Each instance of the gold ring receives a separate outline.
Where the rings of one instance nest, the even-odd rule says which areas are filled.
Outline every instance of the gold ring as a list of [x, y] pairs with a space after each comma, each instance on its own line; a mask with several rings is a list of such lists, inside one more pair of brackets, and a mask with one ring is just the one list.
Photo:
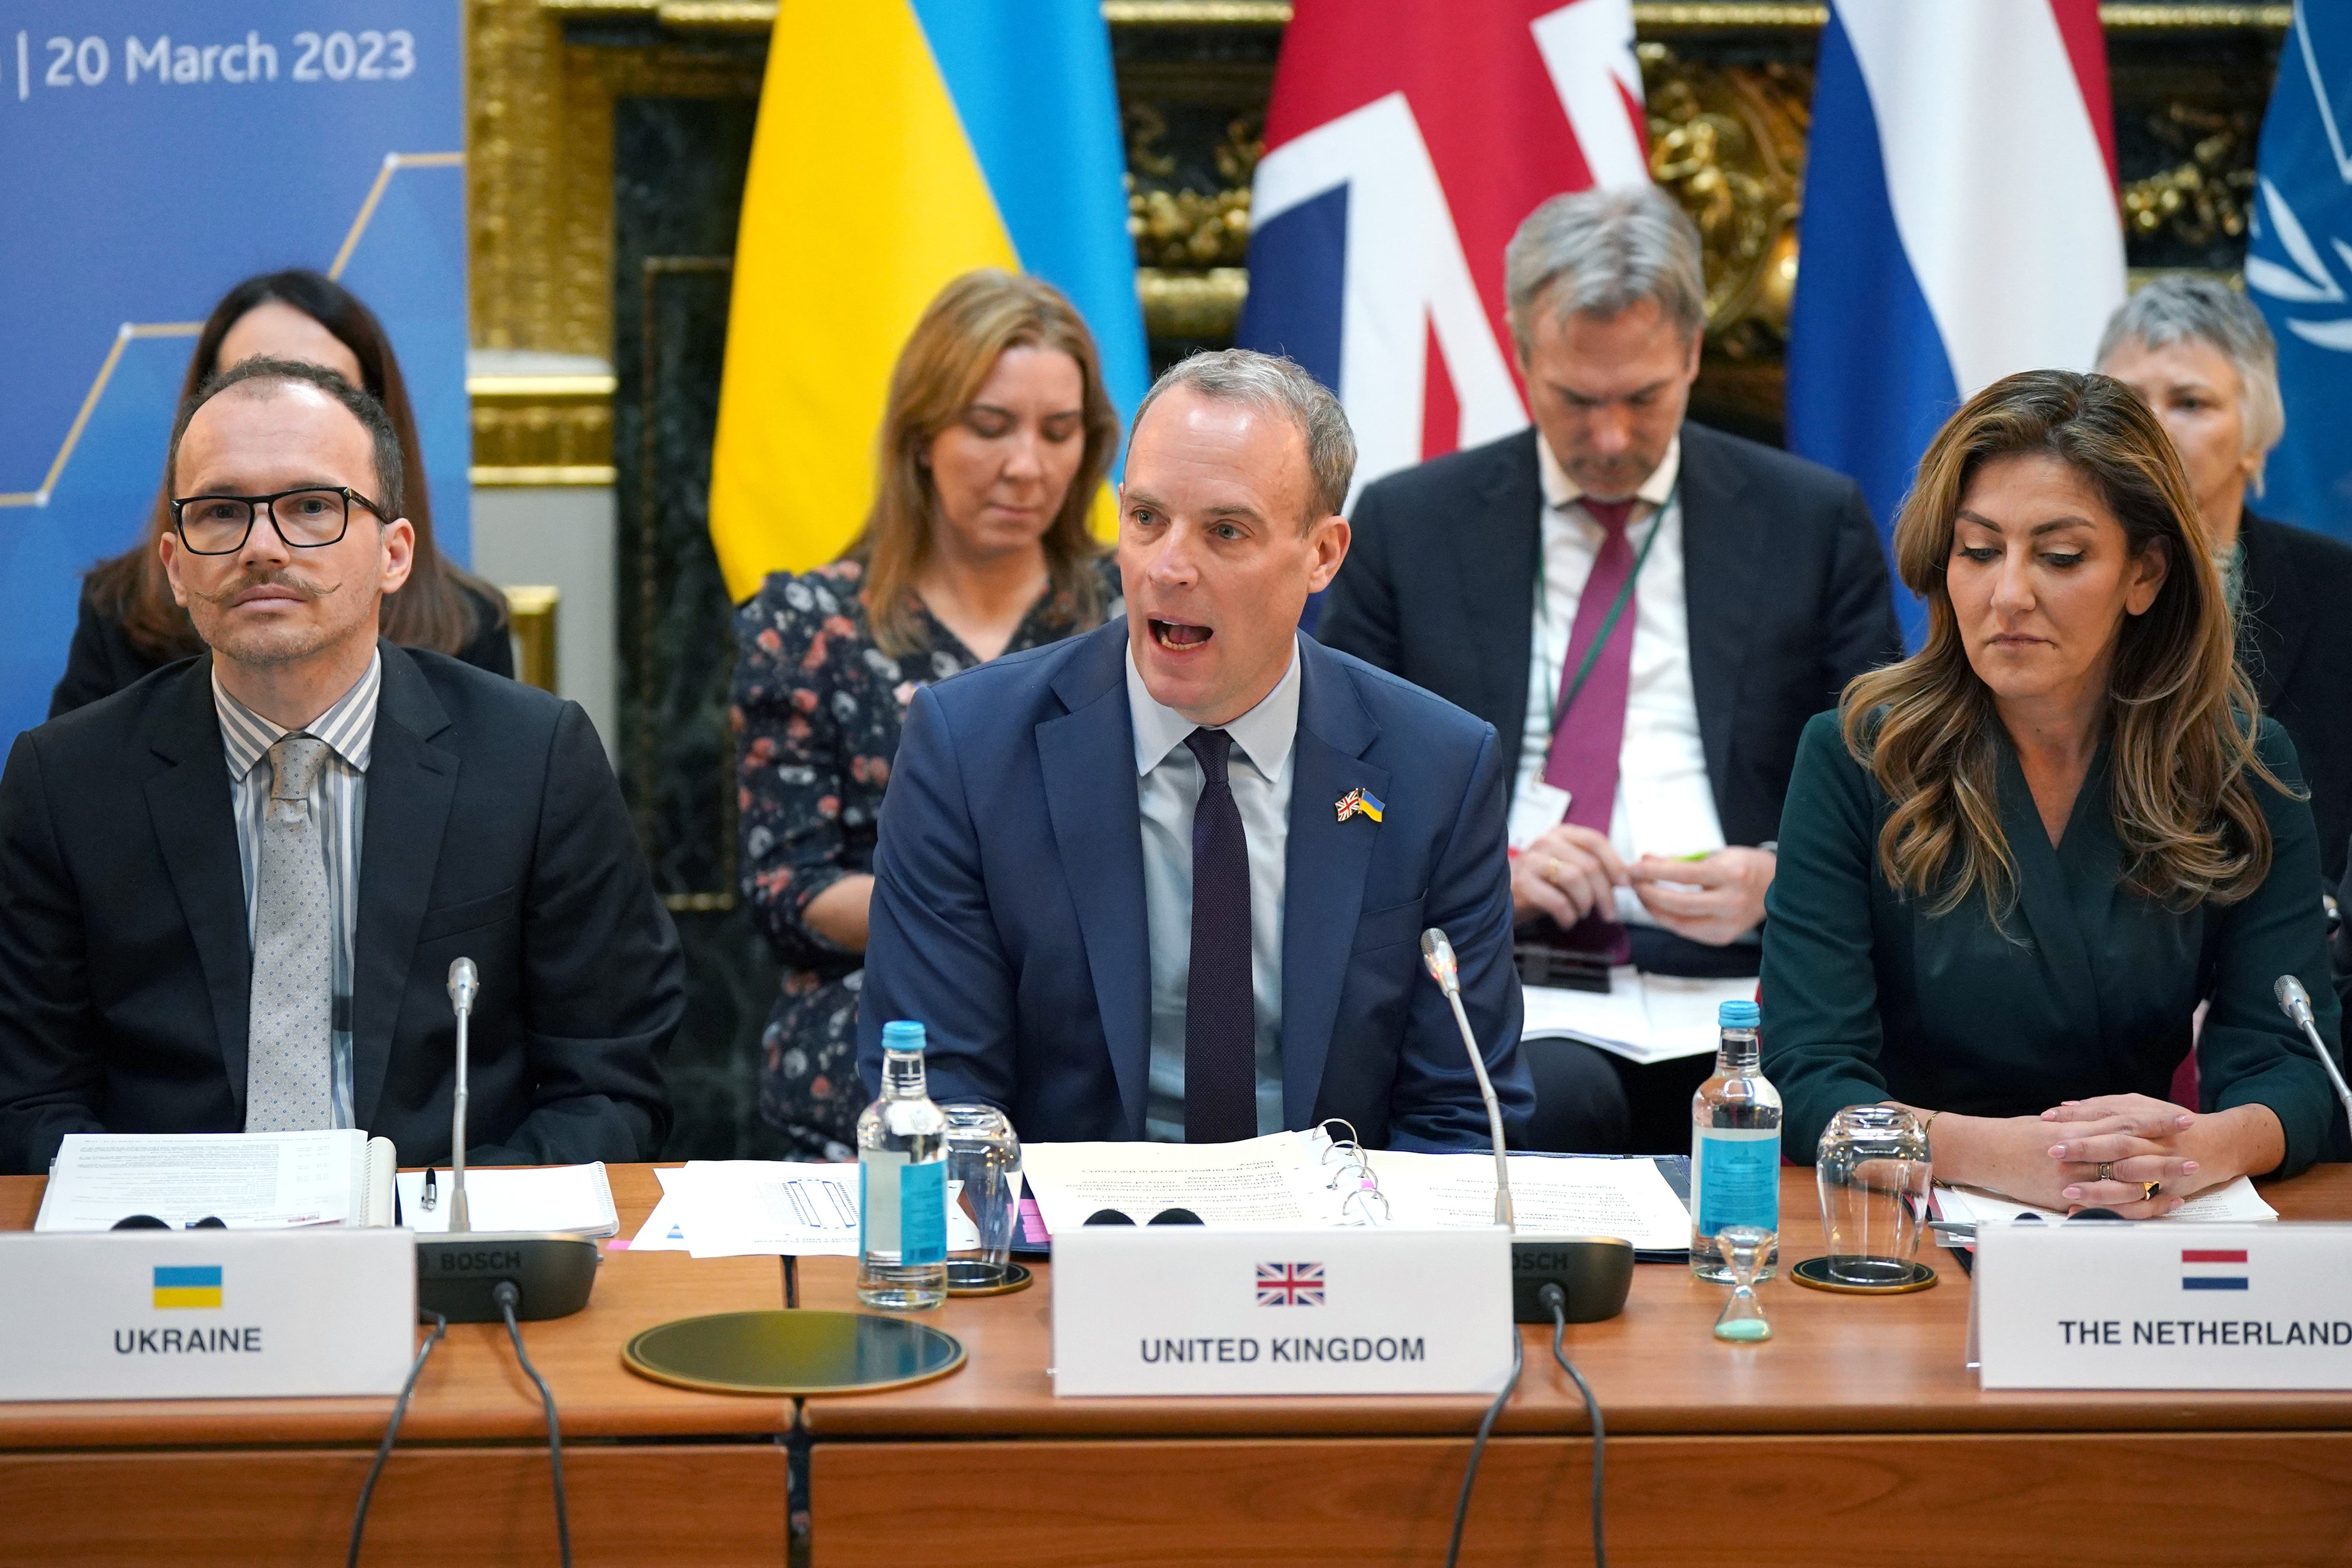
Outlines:
[[2158, 1182], [2148, 1182], [2144, 1184], [2142, 1202], [2150, 1200], [2160, 1194], [2162, 1190], [2161, 1184]]
[[2099, 1162], [2095, 1166], [2095, 1179], [2103, 1182], [2110, 1182], [2115, 1179], [2112, 1162]]

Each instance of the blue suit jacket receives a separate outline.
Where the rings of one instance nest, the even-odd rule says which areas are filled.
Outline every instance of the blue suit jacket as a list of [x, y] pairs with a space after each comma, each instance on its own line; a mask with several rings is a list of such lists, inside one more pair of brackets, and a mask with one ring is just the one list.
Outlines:
[[[881, 816], [860, 1022], [860, 1068], [870, 1093], [879, 1081], [882, 1024], [909, 1018], [926, 1025], [931, 1098], [987, 1100], [1007, 1110], [1023, 1139], [1050, 1142], [1139, 1139], [1143, 1134], [1150, 1049], [1150, 974], [1144, 875], [1122, 617], [1087, 636], [989, 663], [917, 694], [909, 710]], [[1506, 849], [1507, 761], [1492, 727], [1431, 694], [1301, 636], [1302, 679], [1286, 858], [1282, 989], [1285, 1124], [1295, 1129], [1342, 1116], [1370, 1145], [1423, 1150], [1486, 1147], [1487, 1122], [1451, 1009], [1422, 967], [1418, 937], [1431, 924], [1446, 929], [1458, 954], [1465, 1005], [1512, 1131], [1533, 1109], [1533, 1089], [1517, 1047], [1521, 1022]], [[1384, 802], [1383, 820], [1336, 820], [1336, 800], [1360, 785]]]

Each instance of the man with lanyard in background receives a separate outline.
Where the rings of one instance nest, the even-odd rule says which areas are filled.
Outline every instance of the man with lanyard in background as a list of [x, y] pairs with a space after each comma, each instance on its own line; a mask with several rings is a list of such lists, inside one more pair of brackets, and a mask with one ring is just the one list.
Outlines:
[[[1356, 543], [1325, 602], [1319, 638], [1445, 697], [1520, 740], [1511, 806], [1512, 887], [1521, 941], [1666, 975], [1754, 975], [1779, 819], [1801, 730], [1854, 675], [1902, 654], [1885, 561], [1866, 504], [1853, 482], [1802, 459], [1687, 421], [1706, 320], [1698, 233], [1669, 195], [1646, 187], [1554, 196], [1528, 216], [1505, 253], [1511, 327], [1535, 427], [1480, 447], [1440, 458], [1367, 487], [1352, 515]], [[1547, 1039], [1527, 1051], [1538, 1094], [1529, 1146], [1596, 1152], [1675, 1151], [1687, 1143], [1688, 1100], [1710, 1057], [1638, 1068], [1580, 1045]]]

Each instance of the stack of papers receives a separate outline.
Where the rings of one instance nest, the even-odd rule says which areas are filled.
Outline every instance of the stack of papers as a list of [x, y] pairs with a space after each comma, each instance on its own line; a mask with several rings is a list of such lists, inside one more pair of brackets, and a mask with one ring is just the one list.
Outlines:
[[[572, 1166], [469, 1169], [466, 1177], [469, 1224], [475, 1232], [568, 1232], [595, 1238], [617, 1235], [619, 1223], [604, 1163]], [[437, 1173], [436, 1203], [429, 1210], [423, 1203], [424, 1172], [403, 1173], [398, 1177], [404, 1225], [421, 1234], [446, 1234], [452, 1208], [452, 1184], [446, 1167]]]
[[[1938, 1185], [1932, 1197], [1939, 1219], [1981, 1225], [2039, 1221], [2055, 1223], [2067, 1217], [2064, 1209], [2038, 1208], [1977, 1189]], [[2193, 1222], [2264, 1222], [2277, 1219], [2277, 1211], [2263, 1199], [2249, 1178], [2242, 1177], [2189, 1200], [2164, 1219]], [[1946, 1242], [1955, 1250], [1970, 1245], [1963, 1239]]]
[[664, 1194], [629, 1250], [684, 1250], [699, 1258], [751, 1255], [856, 1256], [859, 1234], [859, 1172], [856, 1164], [746, 1161], [696, 1161], [677, 1168], [656, 1169]]
[[1640, 1064], [1716, 1052], [1720, 1038], [1717, 1010], [1720, 1002], [1753, 1000], [1758, 982], [1753, 977], [1709, 980], [1648, 974], [1628, 965], [1612, 968], [1609, 993], [1533, 986], [1524, 987], [1523, 1040], [1565, 1038], [1581, 1041]]
[[252, 1134], [68, 1134], [53, 1164], [36, 1223], [37, 1231], [104, 1231], [129, 1215], [148, 1215], [176, 1228], [214, 1217], [234, 1230], [325, 1226], [386, 1226], [392, 1222], [394, 1144], [353, 1129]]
[[[741, 1161], [696, 1161], [680, 1167], [656, 1169], [664, 1195], [628, 1247], [629, 1251], [686, 1251], [698, 1258], [755, 1255], [857, 1256], [860, 1243], [860, 1171], [856, 1163]], [[958, 1184], [950, 1183], [948, 1195], [949, 1246], [951, 1251], [977, 1247], [977, 1231], [957, 1201]]]
[[[1223, 1145], [1108, 1142], [1025, 1145], [1022, 1154], [1029, 1191], [1049, 1232], [1078, 1228], [1098, 1209], [1118, 1209], [1142, 1225], [1165, 1209], [1187, 1208], [1213, 1227], [1299, 1229], [1365, 1223], [1346, 1201], [1365, 1180], [1320, 1132], [1285, 1132]], [[859, 1247], [859, 1170], [856, 1164], [729, 1161], [656, 1169], [664, 1194], [627, 1250], [688, 1252], [698, 1258], [752, 1255], [856, 1256]], [[1514, 1155], [1508, 1160], [1518, 1228], [1526, 1234], [1620, 1237], [1643, 1251], [1680, 1251], [1689, 1245], [1689, 1211], [1651, 1160]], [[1385, 1205], [1371, 1222], [1403, 1228], [1478, 1228], [1493, 1224], [1496, 1175], [1492, 1154], [1424, 1154], [1374, 1151], [1363, 1156]], [[948, 1242], [951, 1253], [978, 1247], [978, 1234], [950, 1182]]]
[[[1166, 1208], [1187, 1208], [1213, 1227], [1300, 1228], [1360, 1224], [1361, 1206], [1343, 1206], [1361, 1182], [1320, 1132], [1284, 1132], [1223, 1145], [1104, 1142], [1025, 1145], [1024, 1175], [1047, 1230], [1056, 1233], [1079, 1226], [1100, 1208], [1117, 1209], [1141, 1224]], [[1517, 1227], [1526, 1234], [1621, 1237], [1643, 1252], [1681, 1250], [1690, 1244], [1689, 1212], [1651, 1160], [1513, 1155], [1508, 1160]], [[1492, 1154], [1430, 1154], [1371, 1150], [1364, 1157], [1384, 1204], [1372, 1205], [1375, 1222], [1403, 1228], [1476, 1228], [1493, 1224], [1496, 1176]]]

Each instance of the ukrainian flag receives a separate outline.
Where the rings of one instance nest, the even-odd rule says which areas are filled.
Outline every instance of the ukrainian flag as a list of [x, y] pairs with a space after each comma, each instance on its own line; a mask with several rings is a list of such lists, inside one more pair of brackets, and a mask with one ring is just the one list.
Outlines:
[[1099, 345], [1108, 389], [1124, 420], [1147, 387], [1148, 370], [1122, 181], [1124, 161], [1108, 39], [1098, 0], [782, 0], [775, 23], [741, 216], [709, 499], [713, 541], [732, 596], [746, 598], [771, 570], [805, 568], [833, 558], [861, 526], [872, 499], [875, 442], [893, 362], [919, 315], [946, 281], [979, 267], [1024, 270], [1056, 284], [1085, 317]]
[[157, 1309], [217, 1309], [223, 1306], [223, 1268], [217, 1266], [205, 1267], [154, 1267], [153, 1271], [153, 1307]]

